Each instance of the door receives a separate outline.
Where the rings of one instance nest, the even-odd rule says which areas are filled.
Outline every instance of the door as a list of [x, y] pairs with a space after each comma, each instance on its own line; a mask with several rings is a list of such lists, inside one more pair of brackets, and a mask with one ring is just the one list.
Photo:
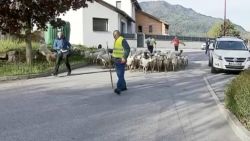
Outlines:
[[137, 47], [144, 47], [144, 34], [142, 33], [138, 33], [137, 36]]

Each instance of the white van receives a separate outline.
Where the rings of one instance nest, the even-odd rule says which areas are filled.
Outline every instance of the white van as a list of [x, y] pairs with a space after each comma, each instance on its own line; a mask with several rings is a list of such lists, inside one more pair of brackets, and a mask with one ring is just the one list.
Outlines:
[[214, 48], [210, 51], [209, 60], [209, 66], [211, 66], [211, 73], [215, 73], [219, 71], [220, 70], [227, 70], [238, 71], [245, 70], [250, 68], [250, 53], [247, 47], [242, 39], [240, 39], [233, 37], [220, 37], [222, 38], [217, 38], [214, 44]]

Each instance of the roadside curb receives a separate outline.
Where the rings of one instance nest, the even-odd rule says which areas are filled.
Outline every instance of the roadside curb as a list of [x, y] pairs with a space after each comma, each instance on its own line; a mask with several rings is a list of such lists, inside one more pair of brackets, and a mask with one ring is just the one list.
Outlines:
[[227, 121], [232, 129], [235, 133], [241, 140], [242, 141], [250, 141], [250, 131], [249, 131], [244, 127], [233, 113], [232, 113], [227, 109], [225, 107], [223, 103], [222, 104], [212, 88], [206, 77], [203, 77], [204, 80], [206, 84], [210, 94], [211, 94], [217, 105], [217, 106], [222, 114], [223, 114], [224, 117]]
[[[37, 74], [22, 75], [14, 76], [8, 76], [0, 77], [0, 82], [9, 81], [17, 80], [30, 79], [42, 77], [46, 77], [51, 75], [51, 71], [48, 71], [48, 72]], [[80, 64], [72, 65], [71, 68], [72, 70], [88, 66], [90, 64], [86, 63], [84, 64]], [[64, 68], [63, 69], [58, 72], [60, 73], [67, 72], [67, 70], [68, 69]]]

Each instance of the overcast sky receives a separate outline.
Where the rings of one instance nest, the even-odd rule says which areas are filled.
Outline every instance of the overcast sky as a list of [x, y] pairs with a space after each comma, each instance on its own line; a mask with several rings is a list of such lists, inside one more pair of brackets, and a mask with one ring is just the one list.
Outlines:
[[[177, 4], [181, 5], [185, 7], [194, 9], [195, 11], [205, 15], [222, 18], [224, 17], [224, 0], [166, 0], [168, 3], [173, 4]], [[250, 31], [250, 0], [227, 0], [227, 18], [228, 18], [233, 22], [240, 25], [246, 29], [246, 30]], [[146, 1], [158, 1], [156, 0], [138, 0], [139, 2]]]

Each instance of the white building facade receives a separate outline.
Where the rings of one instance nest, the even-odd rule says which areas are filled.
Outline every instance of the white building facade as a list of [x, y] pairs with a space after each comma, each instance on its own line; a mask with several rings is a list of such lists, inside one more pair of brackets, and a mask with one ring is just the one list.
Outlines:
[[70, 36], [70, 40], [71, 44], [79, 44], [84, 45], [88, 47], [98, 46], [100, 43], [104, 48], [108, 44], [111, 49], [114, 41], [113, 36], [113, 31], [118, 30], [126, 34], [135, 34], [136, 29], [135, 18], [135, 12], [136, 8], [140, 8], [136, 0], [118, 0], [120, 1], [112, 0], [97, 0], [92, 3], [88, 3], [88, 7], [79, 9], [75, 11], [71, 10], [66, 13], [65, 15], [61, 15], [62, 20], [69, 21], [70, 23], [71, 31]]

